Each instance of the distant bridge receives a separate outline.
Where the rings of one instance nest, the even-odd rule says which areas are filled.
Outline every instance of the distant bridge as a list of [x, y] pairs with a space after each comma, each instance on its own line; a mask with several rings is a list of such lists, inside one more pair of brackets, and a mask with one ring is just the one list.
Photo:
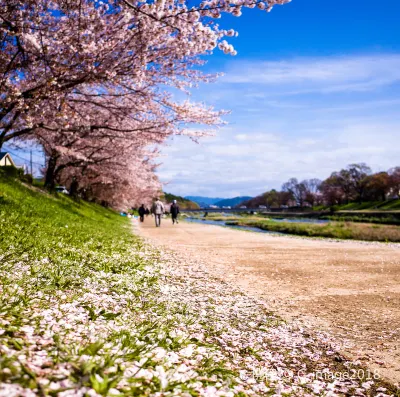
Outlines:
[[180, 209], [181, 212], [207, 212], [211, 213], [220, 212], [244, 212], [259, 211], [259, 209], [253, 209], [233, 208], [229, 209], [225, 208], [201, 208], [199, 209]]

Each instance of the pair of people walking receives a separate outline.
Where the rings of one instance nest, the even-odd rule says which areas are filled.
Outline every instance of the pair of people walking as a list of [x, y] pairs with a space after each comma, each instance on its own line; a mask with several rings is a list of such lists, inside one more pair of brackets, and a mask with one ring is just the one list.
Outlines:
[[[161, 223], [161, 218], [164, 213], [165, 213], [165, 209], [164, 205], [158, 197], [157, 199], [154, 203], [152, 209], [152, 211], [155, 217], [155, 221], [156, 227], [160, 227]], [[172, 224], [178, 223], [178, 214], [180, 213], [179, 208], [179, 207], [176, 200], [173, 200], [173, 203], [171, 204], [170, 211], [172, 219]]]

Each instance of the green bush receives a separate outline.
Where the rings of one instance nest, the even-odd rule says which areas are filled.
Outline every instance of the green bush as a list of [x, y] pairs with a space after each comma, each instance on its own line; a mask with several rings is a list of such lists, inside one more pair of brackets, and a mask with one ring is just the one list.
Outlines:
[[4, 166], [0, 167], [0, 172], [2, 176], [10, 177], [13, 178], [17, 178], [21, 175], [22, 171], [22, 170], [11, 165], [12, 166]]
[[33, 183], [33, 178], [31, 174], [24, 174], [24, 170], [22, 168], [18, 168], [14, 166], [10, 165], [11, 166], [4, 166], [0, 167], [0, 176], [4, 178], [5, 177], [16, 179], [20, 179], [23, 182], [31, 184]]
[[29, 184], [33, 184], [33, 178], [31, 174], [24, 174], [20, 176], [20, 180], [24, 182]]

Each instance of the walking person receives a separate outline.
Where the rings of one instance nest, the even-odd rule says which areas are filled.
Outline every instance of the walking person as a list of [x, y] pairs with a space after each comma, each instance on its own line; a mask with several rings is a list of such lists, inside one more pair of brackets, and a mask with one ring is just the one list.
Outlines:
[[145, 204], [142, 204], [138, 211], [140, 219], [140, 222], [144, 222], [144, 216], [146, 212], [144, 205]]
[[178, 223], [178, 215], [180, 212], [179, 207], [176, 200], [173, 200], [173, 203], [171, 204], [170, 211], [172, 219], [172, 222], [173, 224]]
[[163, 203], [161, 202], [159, 198], [158, 197], [154, 203], [153, 202], [152, 212], [154, 213], [155, 217], [155, 221], [156, 227], [160, 227], [161, 223], [161, 218], [165, 211]]

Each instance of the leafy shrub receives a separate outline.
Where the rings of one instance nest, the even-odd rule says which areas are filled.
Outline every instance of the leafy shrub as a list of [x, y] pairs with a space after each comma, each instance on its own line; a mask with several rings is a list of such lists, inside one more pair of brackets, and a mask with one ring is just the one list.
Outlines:
[[18, 178], [21, 175], [22, 171], [22, 170], [11, 165], [9, 166], [4, 166], [0, 167], [0, 174], [3, 176], [14, 178]]
[[24, 174], [20, 176], [20, 180], [26, 183], [31, 184], [33, 183], [33, 178], [31, 174]]

